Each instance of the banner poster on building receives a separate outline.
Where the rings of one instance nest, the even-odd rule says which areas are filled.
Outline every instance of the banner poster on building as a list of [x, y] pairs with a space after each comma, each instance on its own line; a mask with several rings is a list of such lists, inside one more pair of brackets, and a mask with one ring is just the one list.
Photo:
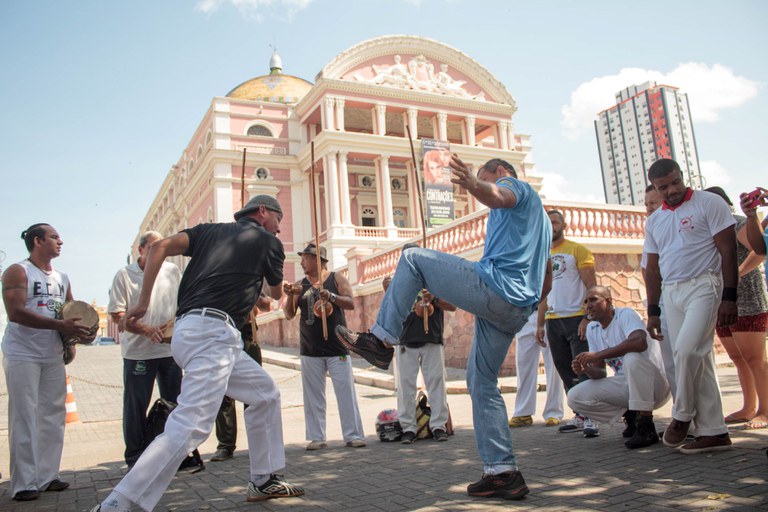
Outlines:
[[422, 139], [422, 156], [423, 176], [425, 185], [424, 190], [426, 202], [426, 223], [428, 227], [440, 226], [454, 220], [454, 188], [451, 182], [452, 173], [449, 164], [451, 158], [450, 143], [433, 139]]

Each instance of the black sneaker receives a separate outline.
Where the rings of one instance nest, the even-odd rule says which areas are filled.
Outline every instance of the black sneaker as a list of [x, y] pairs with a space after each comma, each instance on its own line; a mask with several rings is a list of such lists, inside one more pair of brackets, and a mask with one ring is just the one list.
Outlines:
[[225, 448], [217, 450], [209, 460], [213, 462], [224, 461], [233, 458], [233, 452]]
[[18, 492], [14, 495], [12, 499], [16, 501], [32, 501], [38, 499], [41, 493], [37, 490], [24, 490]]
[[652, 416], [639, 416], [636, 423], [636, 427], [633, 436], [625, 442], [625, 446], [630, 449], [634, 449], [643, 448], [658, 443], [660, 439], [656, 431]]
[[405, 431], [402, 435], [400, 440], [402, 445], [403, 444], [412, 444], [416, 439], [416, 434], [413, 432], [409, 431]]
[[276, 498], [296, 497], [304, 495], [304, 489], [288, 482], [284, 480], [282, 475], [276, 474], [272, 474], [267, 482], [257, 487], [253, 482], [249, 482], [247, 490], [247, 502], [254, 502]]
[[383, 342], [370, 332], [364, 333], [355, 333], [343, 326], [337, 326], [335, 331], [338, 337], [348, 349], [364, 358], [367, 361], [378, 368], [385, 370], [389, 369], [394, 353], [394, 349], [383, 344]]
[[481, 480], [468, 486], [467, 491], [469, 496], [484, 497], [488, 498], [495, 497], [510, 500], [520, 500], [530, 492], [521, 474], [519, 471], [510, 471], [495, 475], [483, 475]]
[[435, 429], [433, 432], [433, 437], [435, 441], [441, 442], [448, 441], [449, 437], [446, 431], [442, 429]]
[[63, 481], [59, 479], [55, 479], [50, 482], [48, 486], [46, 487], [45, 491], [56, 492], [60, 492], [70, 487], [70, 483]]
[[624, 413], [623, 418], [626, 428], [622, 433], [622, 437], [627, 438], [632, 438], [635, 433], [638, 413], [635, 411], [628, 410]]

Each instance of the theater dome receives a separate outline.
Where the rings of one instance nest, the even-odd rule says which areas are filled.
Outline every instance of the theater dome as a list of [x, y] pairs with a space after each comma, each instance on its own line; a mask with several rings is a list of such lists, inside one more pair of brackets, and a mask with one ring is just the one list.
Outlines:
[[263, 101], [281, 103], [296, 103], [307, 94], [313, 85], [304, 79], [290, 75], [283, 74], [281, 59], [275, 50], [270, 60], [270, 74], [253, 78], [239, 85], [226, 95], [230, 98]]

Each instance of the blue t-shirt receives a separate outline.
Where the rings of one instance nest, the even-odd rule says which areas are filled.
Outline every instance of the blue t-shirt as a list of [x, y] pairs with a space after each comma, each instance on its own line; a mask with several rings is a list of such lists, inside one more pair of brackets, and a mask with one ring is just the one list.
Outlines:
[[542, 287], [550, 252], [552, 237], [552, 228], [539, 196], [528, 183], [509, 177], [505, 177], [497, 180], [496, 185], [512, 191], [517, 199], [513, 208], [490, 209], [488, 218], [486, 239], [484, 253], [480, 261], [475, 264], [476, 270], [486, 284], [498, 294], [513, 305], [521, 307], [539, 303]]

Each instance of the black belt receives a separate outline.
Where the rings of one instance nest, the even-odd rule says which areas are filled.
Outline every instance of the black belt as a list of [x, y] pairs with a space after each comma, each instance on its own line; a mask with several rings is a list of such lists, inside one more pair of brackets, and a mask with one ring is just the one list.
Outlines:
[[226, 313], [220, 310], [212, 308], [196, 308], [188, 311], [181, 315], [176, 319], [177, 321], [189, 315], [196, 315], [221, 320], [231, 325], [232, 327], [237, 328], [234, 323], [231, 317]]

